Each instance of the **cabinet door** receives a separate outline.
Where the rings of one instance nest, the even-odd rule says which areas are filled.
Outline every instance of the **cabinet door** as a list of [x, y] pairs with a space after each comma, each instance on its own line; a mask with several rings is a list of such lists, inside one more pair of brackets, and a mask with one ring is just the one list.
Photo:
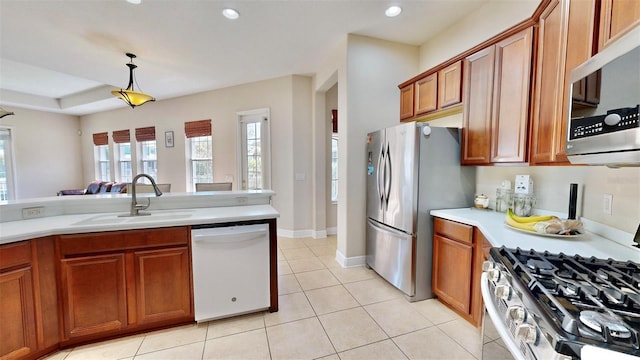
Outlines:
[[408, 119], [414, 116], [414, 84], [412, 83], [400, 89], [400, 120]]
[[468, 165], [490, 164], [490, 149], [492, 97], [494, 80], [494, 69], [495, 47], [491, 46], [467, 57], [464, 62], [464, 86], [463, 101], [464, 105], [463, 116], [462, 146], [461, 163]]
[[640, 1], [636, 0], [602, 0], [601, 4], [600, 21], [600, 27], [599, 50], [601, 50], [609, 44], [614, 41], [636, 25], [640, 24]]
[[124, 253], [106, 255], [64, 259], [60, 260], [60, 272], [62, 293], [64, 333], [65, 340], [71, 338], [113, 330], [123, 329], [127, 326], [126, 303], [125, 260]]
[[494, 82], [493, 105], [491, 127], [491, 163], [514, 162], [526, 162], [527, 130], [529, 114], [529, 104], [533, 29], [529, 28], [496, 44], [496, 56]]
[[446, 107], [457, 104], [461, 102], [461, 92], [462, 70], [462, 61], [459, 61], [439, 71], [438, 74], [438, 109], [446, 108]]
[[0, 296], [2, 300], [0, 308], [0, 358], [7, 359], [21, 358], [36, 351], [36, 330], [32, 272], [31, 267], [21, 269], [1, 274], [0, 275]]
[[472, 253], [472, 245], [458, 242], [438, 235], [434, 235], [433, 252], [433, 275], [432, 284], [434, 293], [448, 304], [466, 314], [470, 313], [471, 293]]
[[426, 113], [437, 109], [437, 96], [438, 78], [438, 74], [434, 73], [426, 77], [415, 82], [415, 115]]
[[[569, 83], [569, 74], [571, 70], [589, 58], [592, 54], [593, 35], [596, 0], [577, 1], [552, 1], [541, 15], [536, 68], [536, 85], [534, 93], [534, 104], [530, 150], [530, 164], [567, 163], [565, 151], [569, 103], [569, 88], [573, 86], [574, 100], [585, 102], [587, 97], [586, 81], [576, 87]], [[597, 94], [591, 89], [590, 98]]]
[[181, 247], [163, 250], [134, 252], [135, 274], [135, 284], [137, 295], [136, 323], [140, 324], [193, 316], [191, 301], [191, 269], [189, 261], [188, 247]]

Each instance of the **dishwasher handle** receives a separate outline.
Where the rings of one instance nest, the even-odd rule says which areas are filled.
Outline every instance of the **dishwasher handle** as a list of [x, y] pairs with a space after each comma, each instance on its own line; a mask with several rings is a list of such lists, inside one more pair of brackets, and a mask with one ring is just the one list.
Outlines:
[[253, 231], [242, 232], [227, 234], [217, 234], [213, 235], [209, 234], [192, 234], [192, 238], [194, 242], [199, 243], [219, 243], [217, 244], [246, 242], [261, 238], [261, 237], [268, 236], [268, 232], [261, 230]]

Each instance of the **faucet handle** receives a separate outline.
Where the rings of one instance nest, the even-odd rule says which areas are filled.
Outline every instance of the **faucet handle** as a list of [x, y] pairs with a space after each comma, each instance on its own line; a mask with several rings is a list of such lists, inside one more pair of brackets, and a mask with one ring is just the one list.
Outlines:
[[139, 210], [143, 210], [147, 209], [150, 205], [150, 199], [147, 198], [147, 204], [140, 204], [136, 203], [135, 206], [135, 208]]

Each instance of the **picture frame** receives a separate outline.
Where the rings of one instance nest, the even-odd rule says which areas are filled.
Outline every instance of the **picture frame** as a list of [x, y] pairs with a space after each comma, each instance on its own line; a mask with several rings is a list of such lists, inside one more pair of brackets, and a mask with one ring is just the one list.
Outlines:
[[165, 134], [165, 147], [169, 148], [174, 147], [174, 132], [172, 131], [166, 131]]

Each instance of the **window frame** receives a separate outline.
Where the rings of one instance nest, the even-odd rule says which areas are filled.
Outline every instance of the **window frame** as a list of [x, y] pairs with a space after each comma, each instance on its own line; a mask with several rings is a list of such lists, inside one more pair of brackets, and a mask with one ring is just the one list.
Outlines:
[[[157, 140], [153, 140], [137, 141], [136, 144], [137, 173], [144, 173], [150, 176], [158, 183], [158, 153]], [[154, 144], [153, 145], [155, 157], [151, 158], [147, 158], [147, 153], [146, 149], [150, 144]], [[154, 165], [155, 171], [148, 171], [145, 164]], [[147, 179], [143, 177], [138, 182], [149, 184], [151, 182]]]
[[[186, 142], [186, 151], [189, 170], [187, 176], [187, 181], [191, 191], [195, 191], [195, 184], [203, 182], [213, 182], [214, 171], [213, 162], [213, 139], [212, 135], [204, 135], [202, 136], [188, 137]], [[199, 162], [210, 162], [210, 172], [209, 176], [205, 178], [197, 177], [195, 173], [197, 166], [193, 165]], [[204, 138], [208, 145], [208, 157], [194, 157], [194, 146], [198, 143], [202, 143]]]

